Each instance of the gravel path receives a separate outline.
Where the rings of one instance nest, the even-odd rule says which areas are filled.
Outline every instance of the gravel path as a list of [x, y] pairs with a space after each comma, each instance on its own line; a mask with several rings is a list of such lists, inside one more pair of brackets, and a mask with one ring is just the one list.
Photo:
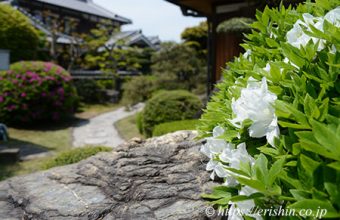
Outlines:
[[116, 129], [113, 124], [118, 121], [124, 118], [134, 114], [142, 110], [145, 104], [139, 104], [134, 106], [131, 111], [125, 111], [125, 108], [123, 107], [111, 112], [105, 113], [90, 119], [86, 124], [83, 123], [73, 128], [73, 147], [82, 147], [90, 145], [105, 146], [111, 147], [115, 147], [120, 144], [125, 142], [123, 138], [119, 135]]

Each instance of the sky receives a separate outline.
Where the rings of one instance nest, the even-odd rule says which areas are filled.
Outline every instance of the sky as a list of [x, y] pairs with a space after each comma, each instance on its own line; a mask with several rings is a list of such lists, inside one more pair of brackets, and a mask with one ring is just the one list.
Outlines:
[[117, 14], [130, 19], [133, 21], [133, 25], [124, 25], [122, 30], [131, 30], [142, 29], [145, 36], [159, 36], [162, 41], [175, 41], [180, 42], [180, 33], [187, 27], [195, 26], [206, 19], [183, 16], [179, 7], [164, 0], [96, 0], [92, 1]]

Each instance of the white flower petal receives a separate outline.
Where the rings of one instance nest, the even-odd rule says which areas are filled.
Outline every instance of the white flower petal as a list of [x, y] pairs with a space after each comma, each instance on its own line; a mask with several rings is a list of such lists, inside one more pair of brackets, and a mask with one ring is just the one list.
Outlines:
[[200, 151], [202, 153], [207, 156], [207, 157], [212, 158], [212, 154], [208, 145], [206, 144], [205, 144], [201, 146]]
[[267, 131], [268, 123], [266, 123], [262, 121], [258, 121], [256, 122], [255, 122], [250, 126], [248, 130], [249, 130], [249, 133], [250, 137], [260, 138], [266, 136]]
[[325, 19], [329, 22], [333, 24], [334, 26], [339, 27], [340, 27], [340, 7], [338, 7], [328, 12], [324, 17], [324, 19]]
[[[233, 98], [232, 103], [232, 109], [236, 117], [230, 121], [235, 127], [240, 128], [244, 120], [249, 119], [254, 122], [249, 129], [249, 133], [251, 137], [255, 137], [259, 138], [267, 136], [267, 134], [272, 132], [273, 128], [270, 128], [270, 126], [279, 128], [275, 125], [270, 125], [276, 118], [275, 114], [275, 110], [272, 105], [277, 98], [277, 96], [269, 91], [268, 88], [267, 82], [265, 77], [263, 77], [260, 83], [253, 78], [249, 78], [247, 88], [241, 89], [241, 97], [235, 101]], [[269, 134], [268, 137], [272, 137]]]
[[214, 170], [217, 176], [221, 178], [222, 178], [226, 177], [230, 175], [226, 169], [225, 169], [221, 163], [218, 163]]
[[221, 127], [220, 126], [216, 126], [213, 130], [213, 137], [218, 137], [224, 134], [225, 130]]
[[265, 68], [263, 68], [266, 72], [270, 72], [271, 68], [270, 64], [268, 63], [267, 63]]

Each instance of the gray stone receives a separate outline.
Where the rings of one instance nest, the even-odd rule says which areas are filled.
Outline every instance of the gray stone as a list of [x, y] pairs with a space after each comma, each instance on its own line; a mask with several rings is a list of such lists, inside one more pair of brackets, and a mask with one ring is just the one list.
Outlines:
[[51, 220], [88, 219], [122, 220], [135, 219], [207, 219], [203, 211], [207, 204], [200, 198], [200, 194], [211, 188], [213, 183], [209, 181], [209, 175], [205, 170], [205, 158], [199, 152], [200, 141], [194, 141], [195, 133], [188, 131], [182, 131], [156, 138], [146, 140], [134, 139], [129, 142], [119, 146], [109, 153], [102, 153], [73, 165], [55, 168], [47, 171], [12, 178], [0, 183], [0, 219], [47, 219]]

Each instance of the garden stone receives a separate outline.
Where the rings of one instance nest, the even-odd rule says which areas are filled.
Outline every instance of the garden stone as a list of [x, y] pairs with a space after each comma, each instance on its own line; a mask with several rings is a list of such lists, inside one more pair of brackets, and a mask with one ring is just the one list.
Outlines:
[[202, 142], [194, 140], [196, 133], [189, 131], [181, 131], [160, 137], [144, 140], [136, 138], [115, 148], [112, 152], [102, 153], [75, 164], [51, 169], [46, 171], [13, 178], [0, 183], [0, 219], [47, 219], [51, 220], [58, 219], [103, 219], [107, 220], [144, 219], [207, 219], [204, 213], [206, 203], [200, 198], [200, 194], [216, 185], [209, 180], [209, 173], [205, 172], [205, 160], [199, 151]]

